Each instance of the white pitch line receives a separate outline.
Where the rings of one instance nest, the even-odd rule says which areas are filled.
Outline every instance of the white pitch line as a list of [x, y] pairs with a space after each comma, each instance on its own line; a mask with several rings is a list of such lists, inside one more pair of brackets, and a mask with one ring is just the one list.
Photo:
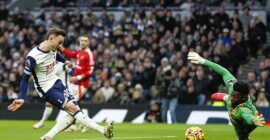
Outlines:
[[[139, 139], [154, 139], [169, 138], [174, 138], [177, 136], [151, 136], [147, 137], [120, 137], [112, 138], [112, 140], [124, 140]], [[65, 139], [68, 140], [108, 140], [105, 138], [91, 138], [89, 139]]]

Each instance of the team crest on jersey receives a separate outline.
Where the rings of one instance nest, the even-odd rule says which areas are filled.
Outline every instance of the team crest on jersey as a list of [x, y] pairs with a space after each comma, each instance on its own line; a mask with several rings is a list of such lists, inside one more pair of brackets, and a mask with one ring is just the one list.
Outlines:
[[25, 66], [30, 67], [31, 65], [30, 60], [28, 58], [25, 62]]

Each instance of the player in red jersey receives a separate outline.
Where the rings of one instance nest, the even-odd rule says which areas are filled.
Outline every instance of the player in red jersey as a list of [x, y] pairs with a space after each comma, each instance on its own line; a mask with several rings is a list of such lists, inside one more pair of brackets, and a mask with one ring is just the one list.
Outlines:
[[[69, 90], [74, 96], [77, 101], [80, 101], [87, 91], [87, 89], [89, 86], [90, 79], [89, 79], [94, 69], [95, 59], [95, 58], [92, 52], [89, 47], [90, 42], [90, 38], [89, 37], [85, 35], [81, 35], [79, 38], [81, 50], [72, 51], [65, 48], [61, 46], [59, 49], [62, 52], [68, 57], [77, 59], [76, 60], [76, 63], [73, 75], [70, 79], [71, 82]], [[74, 125], [70, 127], [68, 131], [72, 131], [77, 130], [75, 126]], [[82, 127], [82, 132], [85, 132], [89, 129], [86, 127]], [[65, 112], [61, 111], [61, 113], [65, 114]], [[61, 115], [62, 114], [59, 114], [59, 118]]]
[[[72, 93], [77, 101], [80, 101], [84, 95], [87, 91], [87, 89], [89, 86], [89, 79], [94, 69], [95, 60], [94, 56], [89, 47], [90, 42], [90, 38], [85, 35], [83, 35], [79, 37], [80, 45], [81, 49], [80, 50], [72, 51], [67, 49], [62, 46], [59, 47], [59, 51], [63, 52], [67, 57], [75, 58], [76, 59], [76, 63], [75, 68], [73, 74], [74, 75], [70, 77], [71, 84], [69, 85], [69, 89], [70, 93]], [[48, 119], [52, 112], [52, 107], [53, 106], [46, 102], [46, 106], [41, 120], [32, 127], [36, 129], [37, 129], [43, 126], [46, 119], [47, 120]], [[59, 117], [63, 116], [66, 113], [60, 110]], [[70, 127], [70, 131], [76, 131], [76, 129], [73, 125], [73, 127]], [[83, 127], [82, 132], [88, 131], [87, 130], [87, 129]]]
[[75, 98], [79, 101], [83, 96], [86, 92], [88, 87], [89, 87], [89, 83], [90, 79], [89, 79], [94, 69], [95, 60], [94, 56], [89, 47], [90, 40], [88, 36], [83, 35], [79, 37], [80, 43], [81, 50], [72, 51], [67, 49], [61, 46], [59, 50], [64, 53], [67, 57], [76, 58], [76, 64], [75, 69], [73, 75], [70, 79], [72, 84], [71, 83], [71, 87], [70, 91], [75, 93]]

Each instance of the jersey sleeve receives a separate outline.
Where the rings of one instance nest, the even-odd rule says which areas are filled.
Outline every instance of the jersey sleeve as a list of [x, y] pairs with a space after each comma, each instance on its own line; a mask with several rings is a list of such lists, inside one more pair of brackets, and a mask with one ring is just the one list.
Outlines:
[[205, 60], [204, 66], [205, 65], [209, 67], [209, 68], [213, 70], [220, 75], [221, 75], [226, 86], [227, 90], [227, 91], [230, 95], [233, 89], [233, 85], [236, 81], [236, 79], [228, 70], [221, 66], [215, 63], [208, 60]]
[[253, 120], [254, 114], [251, 109], [244, 107], [239, 107], [238, 110], [241, 117], [242, 119], [243, 117], [244, 122], [250, 125], [251, 125], [253, 124]]
[[65, 63], [66, 59], [61, 55], [58, 53], [56, 53], [56, 60], [60, 62]]
[[27, 90], [28, 86], [28, 81], [30, 77], [30, 76], [34, 70], [35, 66], [36, 66], [36, 62], [34, 58], [30, 56], [28, 56], [25, 61], [25, 65], [24, 72], [22, 76], [20, 84], [20, 88], [19, 99], [25, 99], [26, 97]]
[[77, 54], [77, 51], [72, 51], [65, 48], [63, 52], [66, 56], [73, 58], [76, 58]]
[[36, 61], [33, 57], [29, 56], [28, 55], [25, 61], [24, 73], [28, 75], [31, 75], [34, 70], [34, 69], [36, 65]]

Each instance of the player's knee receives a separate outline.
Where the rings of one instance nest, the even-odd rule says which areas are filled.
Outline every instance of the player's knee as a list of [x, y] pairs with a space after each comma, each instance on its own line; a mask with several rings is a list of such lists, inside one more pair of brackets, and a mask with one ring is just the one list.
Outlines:
[[78, 111], [79, 111], [79, 108], [72, 102], [68, 102], [65, 107], [66, 111], [67, 111], [72, 114], [73, 114]]

